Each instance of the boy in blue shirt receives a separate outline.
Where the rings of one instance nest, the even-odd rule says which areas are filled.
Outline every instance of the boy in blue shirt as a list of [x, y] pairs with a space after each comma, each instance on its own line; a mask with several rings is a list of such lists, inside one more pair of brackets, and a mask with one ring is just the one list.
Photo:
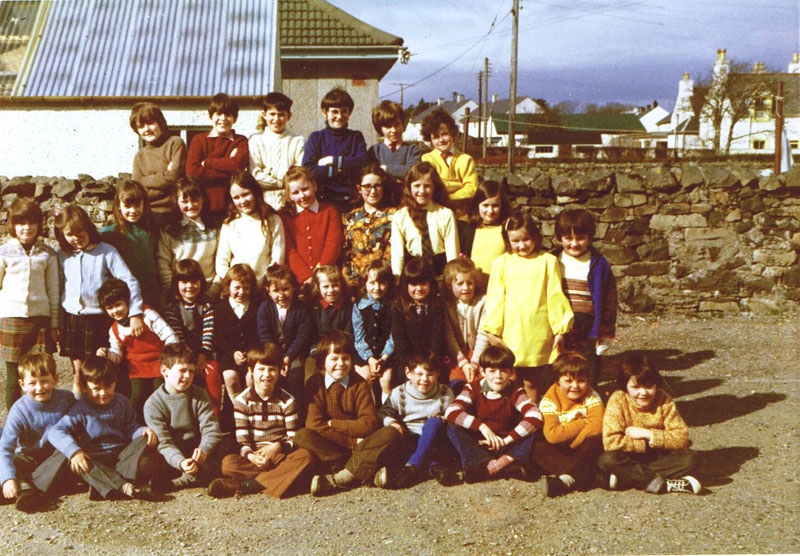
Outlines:
[[153, 495], [149, 486], [136, 486], [134, 480], [155, 477], [163, 466], [163, 459], [155, 450], [158, 440], [154, 432], [136, 422], [135, 411], [126, 397], [115, 393], [118, 370], [112, 362], [102, 357], [90, 355], [86, 357], [79, 371], [79, 380], [83, 395], [72, 407], [47, 433], [47, 439], [57, 451], [36, 469], [33, 475], [33, 485], [43, 493], [48, 492], [67, 463], [71, 471], [90, 484], [90, 499], [105, 498], [148, 498]]
[[368, 160], [365, 141], [362, 132], [348, 129], [348, 122], [354, 107], [354, 100], [343, 88], [335, 87], [324, 96], [321, 102], [321, 109], [326, 118], [326, 127], [311, 134], [306, 144], [302, 164], [311, 171], [318, 185], [318, 198], [334, 205], [340, 213], [348, 211], [355, 192], [354, 184], [358, 178], [358, 172]]
[[3, 492], [2, 503], [12, 503], [16, 498], [16, 508], [22, 511], [30, 511], [37, 506], [37, 491], [31, 488], [30, 481], [32, 471], [54, 451], [46, 439], [47, 431], [67, 413], [75, 401], [72, 392], [55, 388], [58, 382], [54, 358], [50, 354], [30, 353], [21, 358], [19, 362], [20, 378], [18, 382], [25, 395], [11, 407], [0, 441], [0, 482]]

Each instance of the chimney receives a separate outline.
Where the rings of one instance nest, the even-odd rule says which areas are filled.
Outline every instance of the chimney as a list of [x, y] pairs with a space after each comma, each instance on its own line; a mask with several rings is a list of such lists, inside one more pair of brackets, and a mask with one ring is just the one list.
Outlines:
[[499, 100], [499, 95], [497, 94], [492, 94], [491, 96], [491, 100], [492, 104], [497, 103]]
[[439, 97], [437, 100], [437, 104], [438, 106], [442, 106], [443, 105], [445, 101], [443, 97]]
[[654, 100], [652, 105], [654, 109], [659, 106], [658, 101], [656, 100]]
[[457, 94], [456, 97], [456, 101], [459, 103], [463, 103], [465, 98], [463, 94]]
[[683, 81], [689, 81], [690, 79], [690, 74], [687, 72], [686, 71], [683, 75]]
[[717, 52], [717, 60], [720, 61], [725, 61], [726, 59], [726, 49], [718, 49]]
[[800, 73], [800, 53], [794, 53], [792, 58], [792, 62], [788, 66], [788, 73]]

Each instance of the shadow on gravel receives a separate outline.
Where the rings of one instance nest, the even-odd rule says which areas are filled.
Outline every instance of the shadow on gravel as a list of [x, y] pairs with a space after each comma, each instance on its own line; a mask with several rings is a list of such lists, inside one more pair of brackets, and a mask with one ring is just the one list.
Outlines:
[[755, 447], [735, 446], [703, 451], [699, 450], [696, 451], [700, 459], [700, 464], [697, 474], [705, 487], [721, 486], [733, 482], [732, 475], [738, 472], [744, 463], [755, 458], [759, 455], [759, 449]]
[[677, 400], [676, 404], [682, 416], [690, 428], [721, 423], [765, 408], [767, 405], [785, 400], [787, 396], [781, 393], [770, 392], [766, 393], [756, 393], [741, 397], [730, 394], [718, 394], [691, 400]]
[[611, 378], [616, 375], [617, 363], [618, 359], [628, 354], [640, 354], [646, 356], [653, 366], [660, 371], [676, 371], [689, 369], [715, 356], [715, 350], [704, 350], [693, 352], [684, 352], [678, 349], [654, 349], [652, 350], [628, 350], [613, 355], [600, 358], [600, 368], [601, 376]]
[[706, 391], [719, 386], [725, 382], [721, 379], [707, 379], [687, 380], [679, 376], [664, 376], [664, 381], [667, 392], [674, 398], [678, 398]]

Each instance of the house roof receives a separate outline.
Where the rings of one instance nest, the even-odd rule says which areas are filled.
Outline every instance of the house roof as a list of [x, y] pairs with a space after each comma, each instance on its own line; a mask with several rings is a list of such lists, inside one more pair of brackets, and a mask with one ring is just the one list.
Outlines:
[[[499, 99], [495, 102], [490, 104], [490, 114], [508, 114], [511, 106], [510, 99], [506, 98], [507, 99]], [[522, 96], [517, 98], [517, 106], [524, 101], [530, 98], [526, 96]]]
[[462, 101], [453, 100], [455, 101], [444, 101], [441, 105], [435, 104], [429, 107], [422, 112], [412, 117], [410, 121], [412, 123], [420, 123], [428, 115], [434, 111], [441, 108], [445, 110], [448, 114], [452, 115], [457, 111], [469, 103], [476, 104], [472, 99], [466, 99]]
[[403, 39], [371, 26], [323, 0], [279, 0], [280, 37], [281, 47], [314, 46], [333, 46], [338, 47], [387, 45], [402, 46]]
[[784, 116], [796, 116], [800, 115], [800, 75], [787, 73], [742, 73], [737, 75], [737, 77], [746, 81], [759, 82], [764, 82], [766, 89], [771, 91], [777, 93], [776, 81], [780, 81], [784, 83]]
[[[582, 114], [562, 114], [558, 116], [558, 124], [536, 126], [536, 125], [529, 126], [529, 144], [601, 144], [603, 134], [626, 134], [646, 131], [636, 114]], [[534, 123], [536, 119], [535, 115], [527, 115], [533, 117]]]
[[38, 16], [41, 22], [41, 38], [33, 43], [19, 73], [12, 95], [26, 97], [206, 97], [220, 91], [236, 96], [255, 96], [274, 88], [277, 48], [277, 0], [130, 0], [61, 0], [57, 2], [42, 2]]

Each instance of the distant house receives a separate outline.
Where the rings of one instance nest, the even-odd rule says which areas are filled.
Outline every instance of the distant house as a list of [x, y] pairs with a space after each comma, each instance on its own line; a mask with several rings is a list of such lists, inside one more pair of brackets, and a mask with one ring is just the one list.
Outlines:
[[554, 123], [543, 125], [532, 123], [527, 126], [528, 134], [527, 143], [530, 147], [528, 157], [535, 158], [569, 157], [573, 156], [593, 158], [614, 147], [639, 147], [641, 138], [646, 135], [646, 130], [636, 114], [561, 114], [556, 116]]
[[[438, 98], [436, 104], [413, 116], [410, 120], [404, 135], [405, 141], [423, 141], [421, 128], [423, 119], [437, 109], [443, 109], [453, 117], [459, 129], [459, 133], [463, 133], [463, 121], [469, 109], [470, 121], [478, 118], [478, 111], [479, 105], [471, 99], [467, 99], [463, 94], [453, 92], [453, 100], [447, 101], [443, 98]], [[472, 124], [469, 125], [471, 130]]]
[[[488, 144], [494, 146], [508, 146], [508, 126], [511, 103], [509, 99], [500, 99], [495, 93], [490, 100], [488, 113], [489, 115], [486, 127], [486, 135]], [[528, 120], [526, 115], [542, 113], [542, 107], [531, 98], [523, 95], [517, 99], [515, 114], [515, 139], [517, 144], [526, 143], [527, 135], [525, 124]], [[483, 137], [483, 126], [479, 127], [478, 118], [474, 124], [470, 124], [470, 137]]]
[[[792, 150], [796, 153], [800, 139], [800, 54], [795, 53], [786, 73], [767, 73], [762, 62], [756, 62], [751, 73], [732, 73], [725, 49], [719, 49], [714, 66], [713, 80], [701, 106], [697, 98], [693, 82], [686, 73], [680, 84], [676, 107], [671, 121], [673, 141], [669, 148], [677, 147], [678, 152], [693, 149], [712, 150], [718, 132], [720, 151], [732, 154], [768, 154], [773, 152], [775, 147], [775, 111], [774, 101], [778, 82], [784, 82], [783, 110], [786, 133]], [[723, 83], [729, 79], [736, 79], [739, 91], [746, 91], [748, 97], [743, 99], [747, 109], [731, 128], [733, 107], [729, 98], [725, 97]], [[717, 129], [713, 122], [713, 113], [715, 106], [721, 112], [721, 122]]]
[[161, 106], [170, 126], [188, 142], [195, 134], [209, 130], [207, 108], [210, 97], [221, 90], [236, 98], [242, 108], [235, 131], [248, 136], [255, 132], [259, 112], [258, 97], [272, 90], [282, 90], [294, 98], [292, 131], [306, 135], [323, 124], [318, 101], [335, 84], [346, 88], [357, 102], [352, 126], [363, 131], [369, 142], [375, 138], [368, 111], [377, 103], [378, 81], [405, 51], [402, 39], [373, 28], [322, 0], [198, 0], [184, 3], [167, 0], [63, 0], [0, 2], [0, 111], [5, 122], [15, 130], [13, 140], [6, 134], [0, 175], [75, 175], [86, 172], [98, 177], [129, 171], [140, 142], [127, 123], [132, 103], [150, 99]]

